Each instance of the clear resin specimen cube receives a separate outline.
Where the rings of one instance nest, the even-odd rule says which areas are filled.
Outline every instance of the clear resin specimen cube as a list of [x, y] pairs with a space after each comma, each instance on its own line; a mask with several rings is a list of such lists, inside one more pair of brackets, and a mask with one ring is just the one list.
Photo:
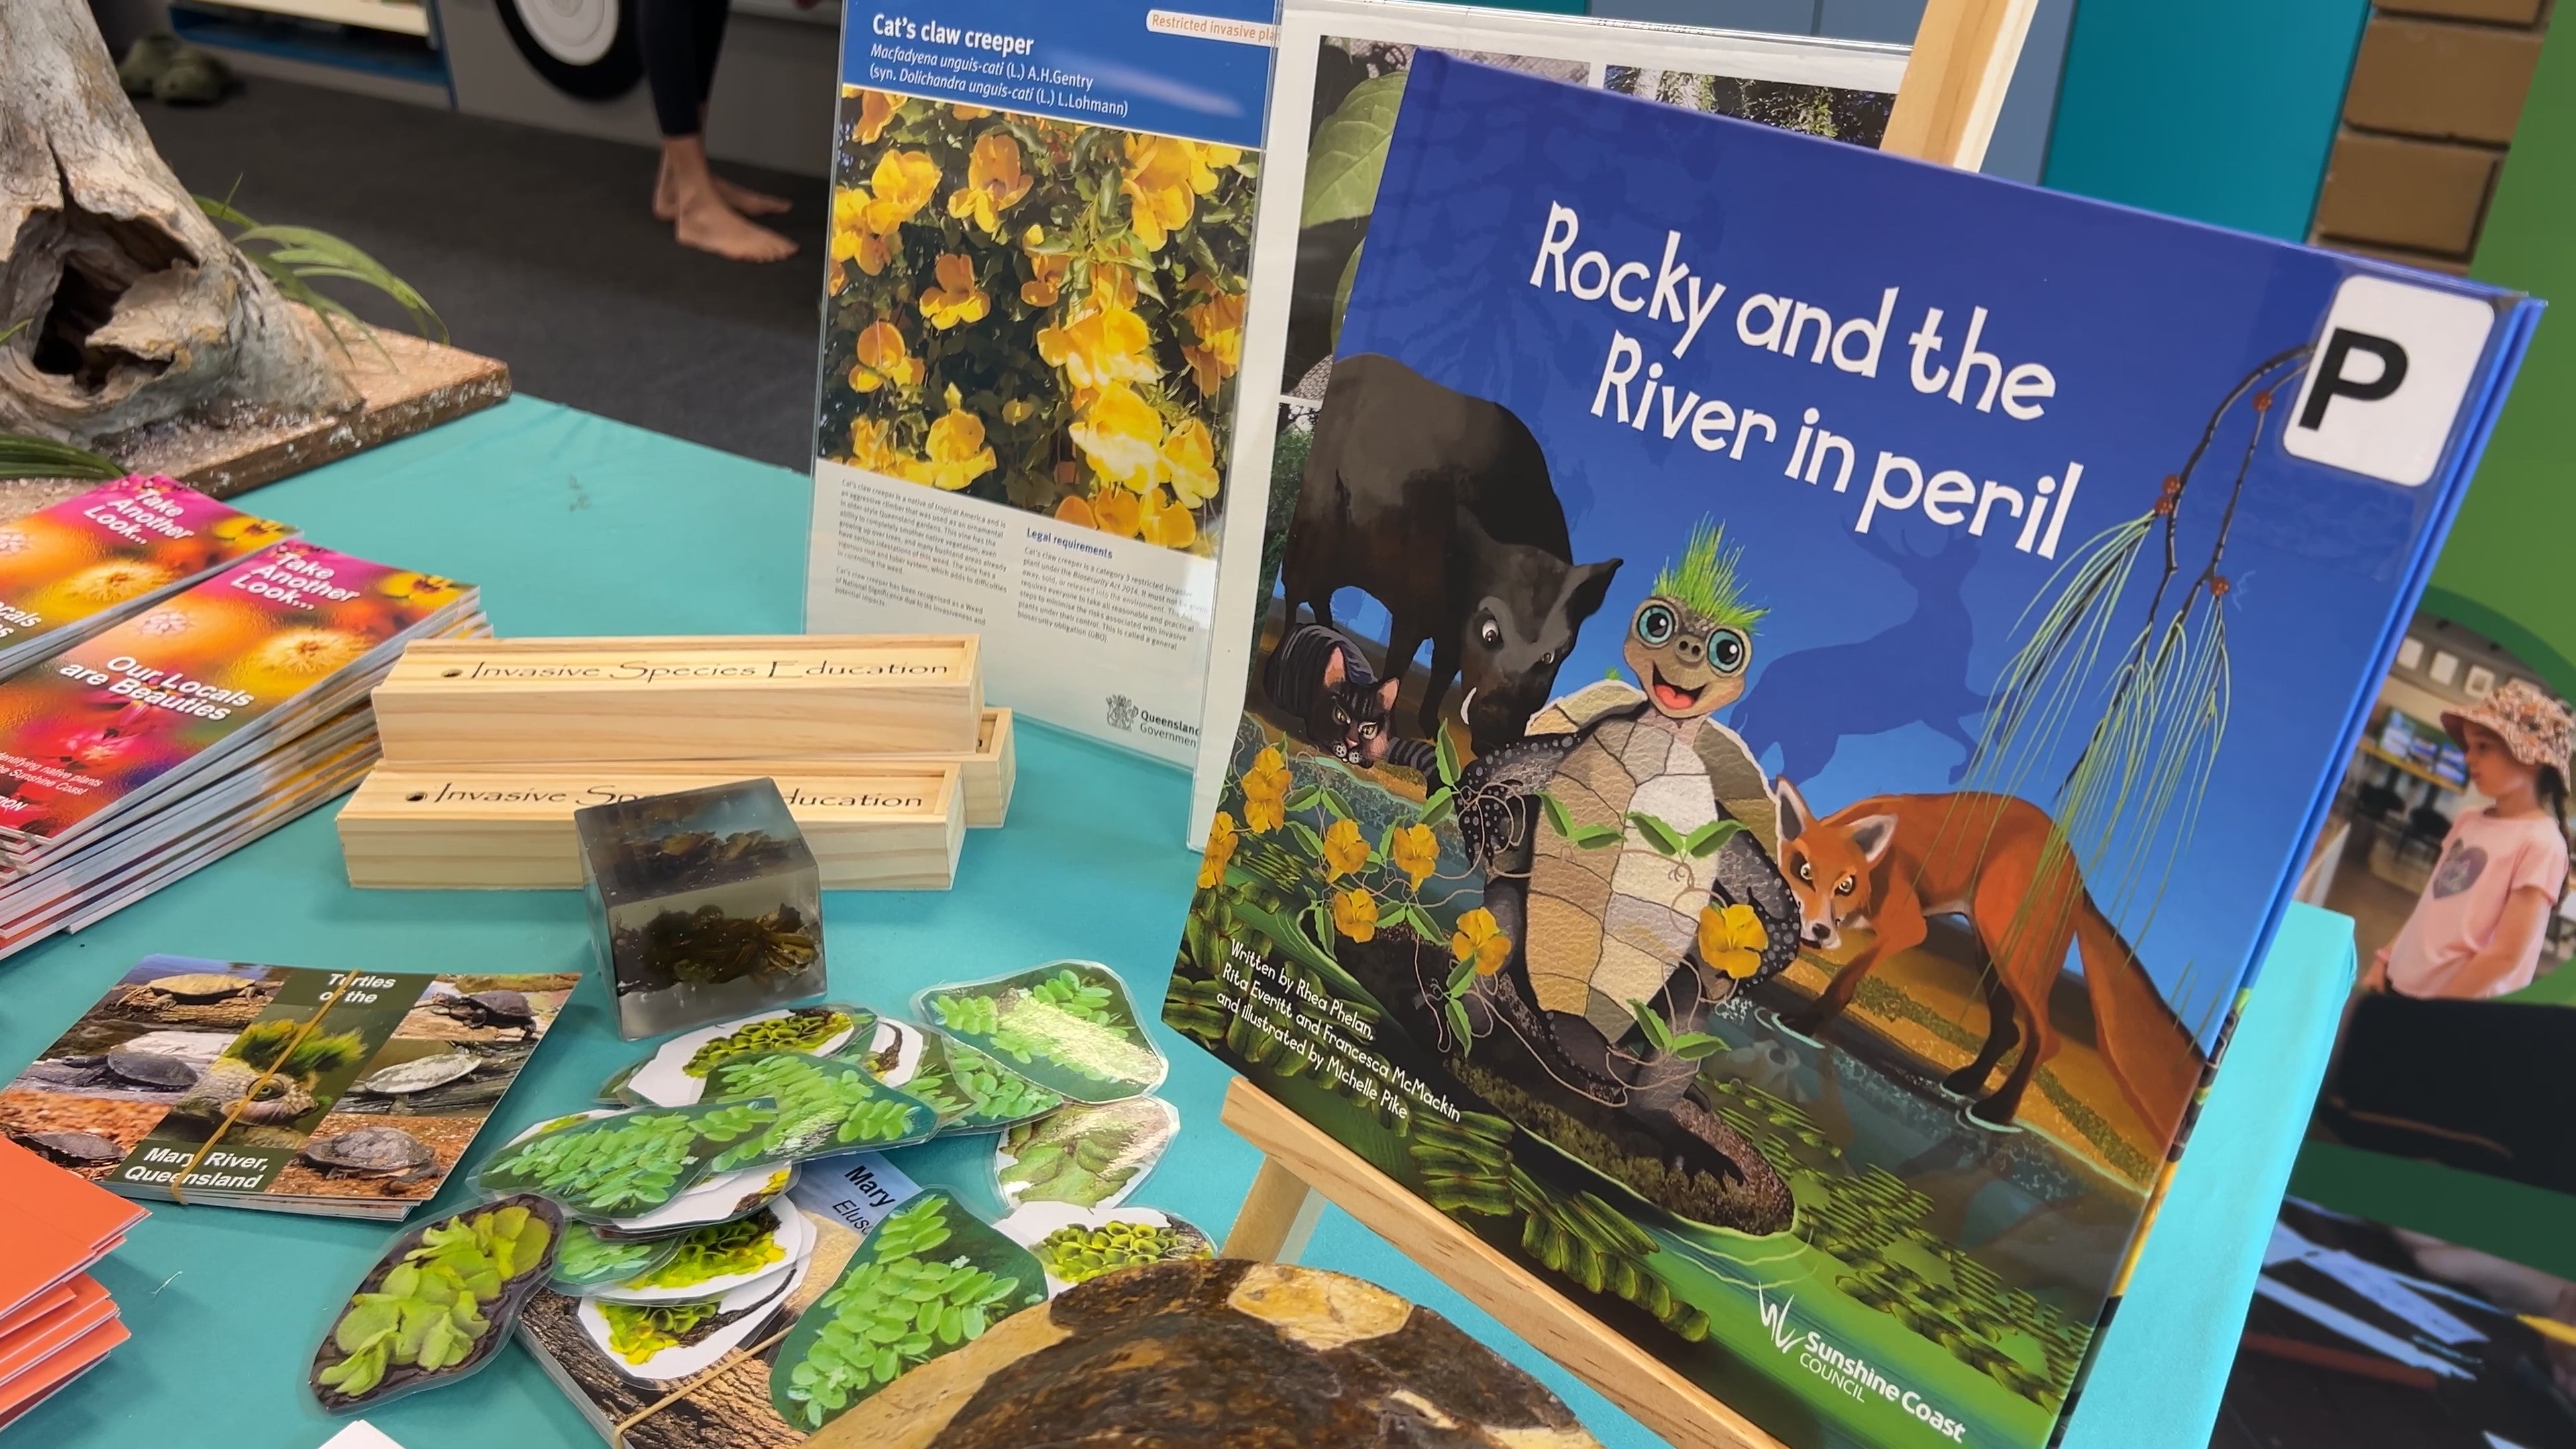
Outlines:
[[755, 780], [583, 808], [576, 813], [595, 948], [617, 1005], [619, 1033], [632, 1041], [819, 996], [825, 987], [817, 864], [772, 780]]

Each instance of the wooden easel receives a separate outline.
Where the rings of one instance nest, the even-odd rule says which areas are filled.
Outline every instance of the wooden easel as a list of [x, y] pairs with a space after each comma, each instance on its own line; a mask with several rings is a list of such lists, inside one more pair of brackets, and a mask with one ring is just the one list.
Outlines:
[[1223, 1248], [1227, 1257], [1290, 1262], [1302, 1251], [1326, 1199], [1342, 1209], [1680, 1449], [1784, 1449], [1777, 1439], [1581, 1308], [1550, 1282], [1471, 1233], [1324, 1132], [1240, 1077], [1231, 1083], [1220, 1118], [1266, 1156]]
[[[1321, 1130], [1240, 1077], [1229, 1088], [1221, 1119], [1264, 1154], [1264, 1161], [1225, 1243], [1226, 1256], [1290, 1262], [1305, 1248], [1325, 1200], [1335, 1204], [1673, 1444], [1689, 1449], [1784, 1449], [1779, 1440], [1590, 1314], [1544, 1278], [1471, 1233]], [[1972, 170], [1982, 163], [2036, 6], [2036, 0], [1929, 0], [1880, 149]]]

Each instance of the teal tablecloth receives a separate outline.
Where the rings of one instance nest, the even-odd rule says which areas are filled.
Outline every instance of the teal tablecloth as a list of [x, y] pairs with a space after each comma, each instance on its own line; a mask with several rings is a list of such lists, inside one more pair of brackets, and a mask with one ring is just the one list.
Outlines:
[[[799, 627], [809, 485], [797, 475], [527, 399], [260, 491], [249, 501], [335, 549], [478, 581], [504, 635], [791, 632]], [[1076, 955], [1111, 963], [1149, 1000], [1159, 997], [1196, 860], [1177, 844], [1188, 784], [1180, 773], [1039, 728], [1022, 738], [1019, 792], [1006, 830], [972, 832], [951, 893], [837, 893], [826, 900], [827, 945], [836, 995], [894, 1007], [919, 986]], [[300, 1382], [333, 1308], [394, 1230], [381, 1225], [164, 1205], [99, 1272], [135, 1335], [100, 1368], [13, 1428], [12, 1441], [54, 1447], [180, 1442], [198, 1449], [307, 1449], [334, 1432]], [[28, 1062], [135, 960], [154, 951], [302, 966], [552, 971], [584, 965], [589, 947], [576, 893], [357, 893], [346, 886], [328, 807], [95, 927], [0, 964], [0, 1073]], [[2184, 1301], [2131, 1296], [2088, 1397], [2077, 1449], [2203, 1443], [2269, 1220], [2318, 1077], [2351, 949], [2313, 915], [2286, 939], [2237, 1045], [2189, 1174], [2152, 1252], [2172, 1265], [2142, 1277]], [[372, 1418], [409, 1449], [595, 1443], [590, 1429], [530, 1360], [513, 1349], [465, 1388], [416, 1396]], [[1222, 1234], [1255, 1169], [1255, 1154], [1216, 1121], [1226, 1070], [1158, 1025], [1175, 1068], [1165, 1091], [1184, 1114], [1184, 1136], [1141, 1197]], [[1435, 1307], [1539, 1374], [1613, 1447], [1653, 1445], [1656, 1439], [1345, 1217], [1329, 1214], [1305, 1261], [1357, 1273]], [[508, 1101], [491, 1137], [576, 1106], [631, 1050], [615, 1036], [594, 982], [587, 982]]]

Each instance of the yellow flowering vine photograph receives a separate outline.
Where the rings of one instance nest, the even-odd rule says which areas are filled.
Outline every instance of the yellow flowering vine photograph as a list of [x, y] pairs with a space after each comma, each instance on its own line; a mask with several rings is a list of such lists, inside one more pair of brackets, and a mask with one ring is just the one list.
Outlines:
[[1222, 509], [1234, 384], [1240, 361], [1257, 156], [1240, 148], [844, 87], [834, 173], [817, 454], [827, 460], [1172, 549], [1212, 557]]

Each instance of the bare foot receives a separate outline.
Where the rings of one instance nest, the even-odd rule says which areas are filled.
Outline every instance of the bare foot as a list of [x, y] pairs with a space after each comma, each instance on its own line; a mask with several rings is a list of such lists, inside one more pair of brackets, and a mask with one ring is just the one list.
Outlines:
[[711, 193], [680, 204], [674, 221], [677, 240], [685, 246], [736, 261], [761, 263], [781, 261], [795, 254], [797, 245], [784, 236], [745, 219]]
[[790, 212], [792, 204], [788, 199], [755, 190], [729, 181], [719, 176], [713, 176], [714, 185], [719, 196], [736, 212], [749, 217], [780, 215]]
[[[730, 209], [745, 217], [784, 215], [793, 208], [789, 200], [733, 183], [709, 171], [706, 176], [717, 194]], [[666, 156], [658, 173], [652, 205], [653, 216], [662, 221], [676, 221], [680, 210], [677, 198], [679, 188], [672, 161]]]

